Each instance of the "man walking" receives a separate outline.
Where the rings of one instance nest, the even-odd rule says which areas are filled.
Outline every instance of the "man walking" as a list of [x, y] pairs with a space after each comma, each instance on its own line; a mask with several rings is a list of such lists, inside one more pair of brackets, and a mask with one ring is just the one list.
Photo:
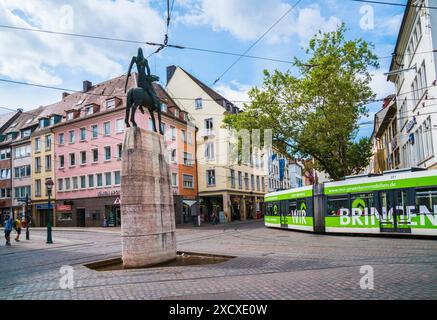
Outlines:
[[5, 221], [4, 230], [6, 242], [6, 246], [10, 246], [11, 245], [10, 240], [10, 234], [12, 230], [13, 226], [12, 224], [12, 220], [9, 215], [8, 213], [5, 218]]
[[16, 231], [17, 234], [15, 238], [15, 241], [18, 242], [20, 241], [19, 238], [21, 234], [21, 221], [19, 216], [18, 215], [15, 221], [14, 226], [14, 227]]

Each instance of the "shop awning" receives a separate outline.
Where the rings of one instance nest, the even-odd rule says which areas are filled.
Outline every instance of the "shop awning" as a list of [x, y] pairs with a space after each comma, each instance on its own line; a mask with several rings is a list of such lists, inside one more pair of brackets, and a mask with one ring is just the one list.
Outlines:
[[190, 207], [192, 207], [195, 203], [196, 205], [197, 201], [189, 200], [183, 200], [183, 203], [189, 206]]

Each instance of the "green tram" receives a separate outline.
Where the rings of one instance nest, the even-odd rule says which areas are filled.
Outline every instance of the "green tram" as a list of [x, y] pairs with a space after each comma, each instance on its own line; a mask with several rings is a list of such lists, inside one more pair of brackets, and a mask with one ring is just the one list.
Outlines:
[[343, 181], [337, 182], [328, 182], [323, 184], [267, 194], [265, 198], [265, 227], [306, 231], [320, 233], [377, 234], [403, 234], [431, 236], [437, 236], [437, 170], [423, 171], [399, 171], [386, 172], [382, 175], [350, 177]]

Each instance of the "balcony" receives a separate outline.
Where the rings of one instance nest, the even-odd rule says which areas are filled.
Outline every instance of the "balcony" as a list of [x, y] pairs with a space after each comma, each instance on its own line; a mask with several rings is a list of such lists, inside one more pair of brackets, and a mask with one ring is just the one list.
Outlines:
[[215, 135], [215, 131], [212, 129], [204, 129], [200, 131], [200, 137], [205, 138], [214, 137]]

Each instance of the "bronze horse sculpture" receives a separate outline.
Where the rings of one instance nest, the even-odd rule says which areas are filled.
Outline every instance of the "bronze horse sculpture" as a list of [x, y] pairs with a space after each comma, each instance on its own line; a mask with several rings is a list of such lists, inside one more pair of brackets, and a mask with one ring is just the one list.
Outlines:
[[[155, 91], [152, 82], [159, 81], [159, 77], [150, 74], [150, 70], [147, 59], [145, 59], [141, 47], [138, 50], [138, 56], [132, 58], [126, 80], [125, 91], [126, 93], [129, 77], [130, 77], [133, 64], [136, 64], [138, 72], [138, 87], [130, 89], [127, 94], [126, 109], [125, 121], [126, 127], [137, 127], [137, 123], [135, 121], [135, 113], [138, 107], [144, 115], [144, 107], [148, 109], [151, 117], [154, 132], [158, 132], [156, 125], [154, 114], [155, 110], [158, 114], [159, 130], [160, 134], [164, 135], [162, 129], [160, 100]], [[147, 75], [145, 74], [147, 69]]]

